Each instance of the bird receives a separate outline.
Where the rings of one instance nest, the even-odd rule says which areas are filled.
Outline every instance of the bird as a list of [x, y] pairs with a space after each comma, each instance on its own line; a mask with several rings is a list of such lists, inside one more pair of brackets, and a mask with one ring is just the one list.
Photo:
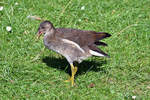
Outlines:
[[38, 28], [37, 36], [38, 40], [43, 33], [44, 35], [43, 40], [45, 47], [65, 57], [66, 59], [70, 65], [71, 69], [71, 75], [69, 79], [64, 82], [71, 82], [71, 86], [74, 86], [74, 78], [76, 73], [78, 69], [79, 68], [72, 63], [76, 62], [81, 63], [81, 62], [89, 57], [93, 56], [104, 57], [109, 57], [109, 55], [104, 52], [99, 48], [98, 47], [99, 45], [103, 46], [107, 46], [107, 44], [103, 42], [99, 41], [103, 39], [111, 36], [111, 34], [104, 32], [99, 32], [87, 30], [74, 29], [70, 28], [55, 28], [51, 22], [47, 20], [41, 22]]

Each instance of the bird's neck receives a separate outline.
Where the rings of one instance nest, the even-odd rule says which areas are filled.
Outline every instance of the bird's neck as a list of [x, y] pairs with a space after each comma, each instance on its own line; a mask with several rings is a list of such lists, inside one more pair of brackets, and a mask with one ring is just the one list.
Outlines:
[[53, 38], [55, 37], [55, 34], [56, 30], [54, 28], [50, 30], [45, 33], [44, 37]]
[[49, 44], [56, 40], [56, 39], [55, 35], [56, 31], [55, 29], [50, 29], [52, 30], [47, 31], [44, 36], [44, 40], [43, 38], [44, 42], [44, 45], [49, 48], [51, 46]]

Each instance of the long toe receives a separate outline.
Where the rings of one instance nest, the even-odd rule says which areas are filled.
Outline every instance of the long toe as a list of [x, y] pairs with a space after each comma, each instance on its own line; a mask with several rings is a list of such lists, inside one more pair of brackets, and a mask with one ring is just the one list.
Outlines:
[[70, 82], [71, 80], [71, 76], [69, 79], [64, 81], [65, 82]]
[[63, 81], [65, 82], [70, 82], [72, 80], [69, 79], [67, 80]]
[[71, 82], [71, 86], [74, 86], [74, 76], [73, 76], [67, 80], [63, 81], [66, 82]]

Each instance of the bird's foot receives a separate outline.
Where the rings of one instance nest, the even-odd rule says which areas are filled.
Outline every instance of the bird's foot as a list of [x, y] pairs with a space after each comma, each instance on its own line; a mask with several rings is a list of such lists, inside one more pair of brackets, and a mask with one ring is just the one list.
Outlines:
[[73, 77], [68, 78], [70, 79], [63, 81], [65, 82], [69, 82], [73, 80]]
[[67, 80], [64, 81], [67, 82], [71, 82], [71, 86], [74, 86], [74, 76], [72, 76]]
[[74, 86], [74, 75], [75, 75], [77, 71], [77, 67], [73, 67], [75, 68], [72, 68], [72, 76], [67, 80], [64, 81], [67, 82], [71, 82], [71, 85]]

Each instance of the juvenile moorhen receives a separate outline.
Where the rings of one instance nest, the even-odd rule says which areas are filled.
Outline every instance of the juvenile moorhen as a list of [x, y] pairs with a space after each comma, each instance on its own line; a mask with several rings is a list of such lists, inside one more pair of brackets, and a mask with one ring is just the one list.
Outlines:
[[108, 45], [103, 42], [98, 41], [107, 37], [110, 37], [111, 35], [107, 33], [103, 32], [88, 31], [75, 29], [63, 28], [55, 28], [51, 22], [49, 21], [43, 21], [40, 25], [38, 29], [38, 34], [37, 32], [38, 39], [44, 32], [44, 44], [47, 48], [56, 52], [60, 54], [66, 58], [69, 63], [71, 67], [72, 76], [71, 77], [67, 82], [71, 81], [72, 87], [74, 84], [74, 75], [75, 75], [77, 71], [77, 67], [74, 67], [73, 62], [76, 61], [79, 63], [80, 63], [85, 59], [89, 57], [94, 55], [95, 56], [105, 56], [110, 57], [96, 46], [101, 45], [105, 46]]

